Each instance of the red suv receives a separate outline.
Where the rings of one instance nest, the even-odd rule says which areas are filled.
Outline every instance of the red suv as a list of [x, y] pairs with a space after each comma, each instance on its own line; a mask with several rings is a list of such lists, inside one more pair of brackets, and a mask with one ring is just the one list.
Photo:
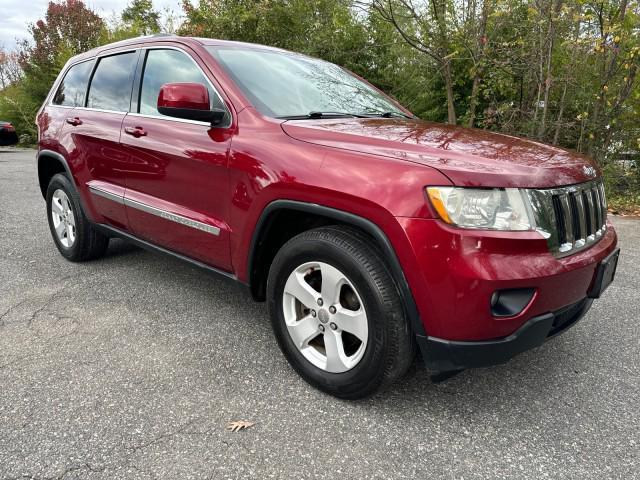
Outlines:
[[283, 50], [254, 45], [206, 39], [160, 36], [114, 43], [75, 57], [66, 64], [37, 117], [39, 132], [38, 174], [53, 239], [62, 256], [72, 261], [85, 261], [103, 254], [111, 237], [119, 237], [183, 259], [246, 284], [255, 300], [267, 301], [277, 342], [293, 368], [312, 385], [342, 398], [361, 398], [403, 375], [419, 349], [427, 366], [442, 378], [464, 369], [499, 364], [561, 332], [581, 318], [614, 277], [618, 255], [616, 235], [608, 219], [600, 171], [585, 157], [562, 149], [495, 133], [422, 121], [370, 84], [336, 65]]

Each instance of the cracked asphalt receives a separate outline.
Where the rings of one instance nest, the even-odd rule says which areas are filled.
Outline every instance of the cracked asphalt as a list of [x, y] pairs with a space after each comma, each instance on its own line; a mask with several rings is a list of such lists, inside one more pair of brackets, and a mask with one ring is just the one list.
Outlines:
[[[337, 400], [312, 389], [289, 368], [274, 342], [264, 305], [255, 303], [238, 286], [180, 262], [113, 241], [105, 259], [84, 264], [70, 264], [58, 254], [49, 235], [43, 202], [37, 186], [34, 151], [5, 150], [0, 153], [0, 479], [231, 479], [240, 478], [449, 479], [528, 478], [623, 479], [638, 478], [640, 450], [639, 302], [640, 220], [614, 218], [623, 251], [615, 283], [576, 327], [534, 351], [525, 353], [504, 366], [465, 372], [441, 384], [432, 384], [426, 371], [416, 364], [402, 381], [374, 398], [353, 403]], [[255, 421], [254, 428], [236, 433], [225, 431], [225, 423], [235, 420]]]

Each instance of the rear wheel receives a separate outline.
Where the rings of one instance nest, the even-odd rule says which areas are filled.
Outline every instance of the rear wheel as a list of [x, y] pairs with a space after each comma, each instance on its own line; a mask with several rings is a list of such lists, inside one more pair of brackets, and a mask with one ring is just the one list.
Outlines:
[[274, 331], [280, 347], [295, 370], [309, 383], [326, 392], [342, 398], [355, 399], [370, 395], [404, 374], [413, 359], [414, 344], [395, 283], [373, 243], [359, 231], [344, 227], [324, 227], [299, 234], [285, 244], [278, 253], [270, 269], [268, 283], [269, 310]]
[[48, 220], [51, 233], [57, 248], [62, 255], [70, 261], [79, 262], [94, 259], [103, 255], [108, 245], [109, 238], [96, 230], [86, 217], [81, 207], [78, 193], [65, 174], [56, 174], [51, 180], [48, 186], [46, 200]]

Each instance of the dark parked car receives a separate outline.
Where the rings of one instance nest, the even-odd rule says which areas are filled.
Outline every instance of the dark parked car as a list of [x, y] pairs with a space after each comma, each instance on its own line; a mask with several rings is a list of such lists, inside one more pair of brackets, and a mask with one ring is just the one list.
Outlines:
[[70, 59], [37, 116], [39, 131], [38, 176], [53, 239], [62, 256], [74, 262], [101, 257], [113, 236], [180, 258], [245, 284], [256, 300], [267, 301], [275, 336], [289, 363], [312, 385], [345, 399], [367, 396], [405, 373], [418, 348], [428, 367], [443, 377], [463, 369], [498, 364], [564, 331], [580, 319], [614, 278], [618, 255], [616, 234], [608, 219], [601, 174], [588, 158], [566, 150], [511, 136], [422, 121], [371, 85], [336, 65], [290, 52], [251, 44], [169, 36], [136, 39], [105, 46]]
[[18, 143], [18, 137], [14, 127], [11, 123], [4, 121], [0, 121], [0, 146], [4, 146], [13, 145]]

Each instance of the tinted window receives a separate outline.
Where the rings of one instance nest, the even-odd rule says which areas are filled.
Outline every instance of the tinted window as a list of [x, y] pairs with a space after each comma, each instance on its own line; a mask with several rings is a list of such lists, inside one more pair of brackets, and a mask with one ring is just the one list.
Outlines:
[[88, 96], [87, 107], [125, 112], [129, 110], [131, 90], [131, 83], [136, 64], [137, 54], [133, 52], [101, 58], [99, 62], [91, 82]]
[[93, 62], [89, 61], [72, 66], [68, 71], [60, 84], [56, 93], [53, 99], [53, 104], [75, 107], [76, 106], [83, 106], [86, 89]]
[[204, 84], [208, 89], [212, 108], [225, 108], [205, 77], [196, 64], [184, 53], [174, 50], [149, 50], [146, 60], [142, 83], [140, 99], [140, 113], [144, 114], [161, 116], [157, 109], [157, 100], [161, 86], [166, 83], [192, 82]]
[[254, 49], [209, 47], [208, 49], [258, 109], [265, 115], [279, 117], [306, 115], [313, 111], [326, 112], [344, 112], [354, 114], [371, 114], [389, 112], [401, 114], [401, 110], [387, 97], [342, 68], [328, 62], [292, 53]]

